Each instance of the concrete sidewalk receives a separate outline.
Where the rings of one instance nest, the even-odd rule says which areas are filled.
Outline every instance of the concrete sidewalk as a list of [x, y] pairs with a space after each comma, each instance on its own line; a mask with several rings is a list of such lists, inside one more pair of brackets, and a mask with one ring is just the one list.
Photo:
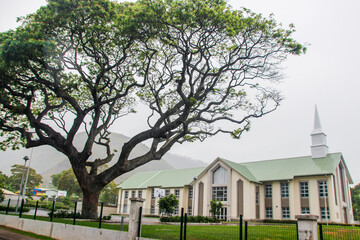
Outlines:
[[2, 226], [0, 226], [0, 240], [33, 240], [38, 238], [33, 238], [28, 236], [13, 232]]

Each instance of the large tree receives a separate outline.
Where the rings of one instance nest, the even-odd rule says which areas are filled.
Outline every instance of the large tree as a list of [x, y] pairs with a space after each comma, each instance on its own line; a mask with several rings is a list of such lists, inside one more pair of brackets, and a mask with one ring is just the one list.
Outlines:
[[[67, 156], [83, 192], [83, 216], [96, 218], [99, 194], [103, 188], [118, 176], [152, 160], [158, 160], [176, 143], [201, 140], [221, 132], [236, 138], [249, 129], [251, 119], [261, 117], [277, 108], [281, 100], [279, 93], [271, 85], [280, 78], [279, 65], [290, 54], [300, 54], [306, 49], [290, 37], [294, 29], [283, 30], [272, 18], [267, 19], [246, 9], [233, 10], [222, 0], [140, 0], [135, 3], [118, 3], [105, 0], [48, 0], [48, 5], [23, 19], [21, 27], [0, 34], [0, 128], [3, 139], [2, 148], [12, 147], [17, 148], [22, 144], [29, 148], [44, 145], [50, 145]], [[114, 164], [102, 172], [98, 171], [99, 166], [109, 163], [115, 155], [110, 149], [109, 128], [116, 120], [133, 112], [137, 102], [147, 105], [150, 110], [147, 123], [148, 129], [141, 130], [122, 146], [118, 146], [121, 154]], [[138, 144], [151, 141], [149, 152], [131, 159], [130, 154]], [[88, 138], [78, 150], [73, 144], [74, 137], [80, 131], [86, 131]], [[103, 145], [106, 153], [103, 158], [91, 159], [93, 144]]]

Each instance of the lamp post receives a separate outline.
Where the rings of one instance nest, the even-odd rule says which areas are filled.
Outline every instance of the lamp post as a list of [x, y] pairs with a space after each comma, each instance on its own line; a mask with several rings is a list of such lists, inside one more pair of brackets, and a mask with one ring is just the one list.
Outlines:
[[[30, 168], [31, 161], [33, 152], [33, 148], [31, 148], [31, 152], [30, 159], [27, 171], [27, 176], [26, 174], [25, 182], [22, 193], [22, 199], [26, 198], [25, 197], [25, 193], [28, 180]], [[29, 159], [28, 157], [27, 159]]]
[[23, 169], [22, 176], [20, 184], [20, 188], [17, 201], [15, 213], [19, 212], [18, 211], [18, 208], [20, 197], [22, 190], [23, 180], [25, 171], [26, 163], [29, 159], [28, 156], [26, 156], [22, 159], [24, 160], [24, 165]]
[[194, 182], [193, 191], [193, 201], [192, 212], [192, 216], [195, 216], [195, 188], [196, 184], [197, 176], [194, 176], [193, 178]]

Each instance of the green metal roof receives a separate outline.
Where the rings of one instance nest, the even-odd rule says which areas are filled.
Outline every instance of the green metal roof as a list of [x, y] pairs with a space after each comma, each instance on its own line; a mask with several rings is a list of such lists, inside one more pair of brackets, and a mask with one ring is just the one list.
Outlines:
[[224, 162], [239, 173], [250, 181], [255, 182], [259, 182], [257, 178], [253, 175], [247, 167], [247, 166], [238, 163], [232, 162], [224, 159], [220, 159]]
[[[219, 158], [218, 159], [226, 164], [250, 181], [259, 183], [261, 182], [281, 180], [289, 180], [301, 176], [309, 176], [333, 174], [342, 159], [342, 153], [333, 153], [326, 156], [327, 157], [314, 159], [310, 156], [261, 161], [253, 162], [237, 163], [227, 160]], [[193, 181], [193, 177], [205, 174], [204, 170], [208, 169], [211, 165], [207, 167], [188, 169], [166, 170], [160, 171], [144, 172], [138, 173], [128, 179], [118, 186], [118, 188], [127, 189], [144, 189], [150, 187], [159, 187], [163, 188], [182, 187], [189, 184]], [[345, 166], [347, 175], [351, 184], [353, 181], [345, 164]], [[217, 161], [215, 160], [213, 164]]]
[[310, 156], [301, 157], [262, 161], [242, 163], [236, 163], [226, 160], [221, 159], [249, 180], [256, 182], [260, 182], [278, 180], [284, 180], [291, 179], [297, 176], [307, 176], [316, 175], [333, 174], [341, 159], [341, 153], [333, 153], [326, 156], [327, 157], [314, 159]]
[[158, 187], [165, 188], [182, 187], [188, 185], [193, 181], [193, 177], [199, 175], [206, 167], [202, 167], [200, 168], [181, 169], [171, 170], [154, 171], [148, 172], [143, 172], [137, 173], [119, 185], [117, 188], [128, 189], [144, 189], [150, 187]]

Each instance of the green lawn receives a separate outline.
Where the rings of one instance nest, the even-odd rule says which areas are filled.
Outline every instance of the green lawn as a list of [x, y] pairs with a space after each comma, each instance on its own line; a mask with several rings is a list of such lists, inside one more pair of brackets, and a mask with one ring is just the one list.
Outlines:
[[[248, 240], [278, 240], [297, 239], [296, 224], [263, 224], [253, 225], [249, 224], [248, 229]], [[221, 225], [193, 225], [189, 224], [187, 227], [187, 231], [186, 235], [187, 239], [196, 240], [212, 240], [225, 239], [229, 240], [234, 239], [239, 239], [239, 226]], [[180, 225], [166, 225], [161, 224], [157, 225], [142, 225], [142, 232], [141, 236], [146, 238], [161, 239], [179, 239], [180, 229]], [[324, 239], [328, 240], [333, 239], [360, 239], [360, 228], [358, 227], [323, 225]], [[76, 220], [76, 225], [98, 228], [99, 224], [98, 222], [90, 221]], [[103, 229], [120, 230], [120, 224], [101, 223]], [[53, 218], [53, 222], [72, 224], [74, 220], [70, 219]], [[36, 220], [49, 221], [50, 217], [42, 217], [38, 216]], [[24, 218], [33, 219], [33, 216], [27, 215], [23, 215]], [[128, 231], [128, 225], [124, 225], [124, 231]], [[243, 234], [245, 234], [245, 230], [243, 228]]]
[[355, 240], [360, 239], [360, 227], [358, 226], [349, 226], [343, 227], [345, 226], [329, 225], [322, 225], [323, 233], [323, 238], [324, 240], [341, 239], [348, 239]]

